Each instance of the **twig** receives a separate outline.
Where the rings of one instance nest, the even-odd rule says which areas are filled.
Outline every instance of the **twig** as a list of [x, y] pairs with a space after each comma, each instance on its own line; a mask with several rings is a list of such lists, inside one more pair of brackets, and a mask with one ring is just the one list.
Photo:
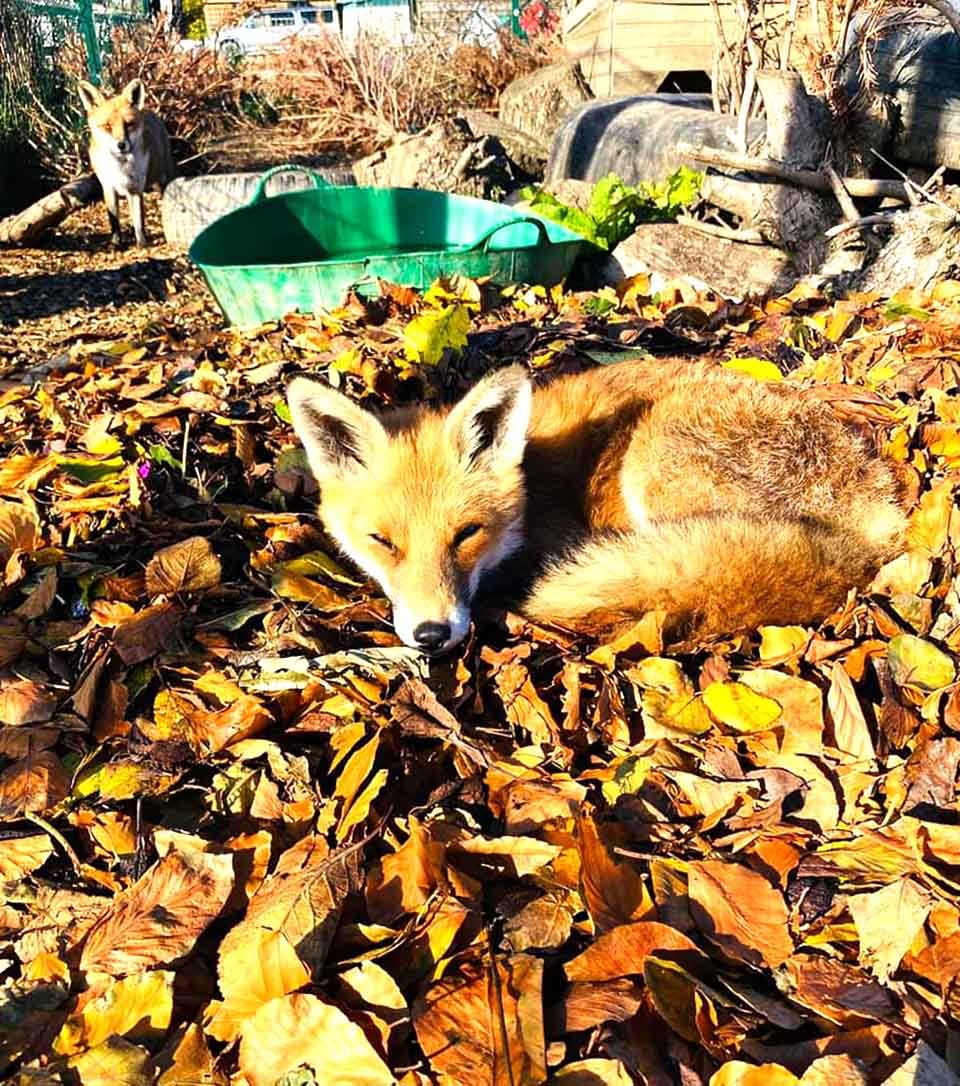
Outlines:
[[40, 815], [26, 811], [23, 816], [26, 820], [33, 823], [52, 837], [54, 841], [60, 845], [77, 875], [81, 877], [81, 863], [75, 851], [63, 835], [51, 824]]
[[891, 226], [891, 218], [895, 215], [903, 213], [901, 209], [889, 209], [887, 210], [845, 221], [828, 229], [824, 235], [828, 240], [845, 233], [865, 227], [883, 224]]
[[730, 48], [726, 39], [721, 12], [718, 0], [710, 0], [710, 5], [714, 17], [716, 42], [721, 61], [725, 64], [728, 70], [730, 81], [728, 92], [731, 104], [737, 91], [734, 66]]
[[756, 80], [757, 68], [752, 62], [748, 68], [738, 115], [738, 122], [736, 132], [736, 145], [743, 154], [747, 151], [747, 132], [752, 103], [756, 89]]
[[871, 148], [871, 153], [885, 165], [900, 176], [908, 194], [912, 192], [928, 200], [944, 209], [954, 218], [960, 218], [956, 209], [935, 196], [923, 186], [918, 185], [909, 178], [907, 174], [896, 166], [875, 149]]
[[946, 166], [941, 164], [937, 169], [927, 180], [922, 187], [923, 191], [928, 194], [931, 189], [938, 187], [938, 186], [946, 170]]
[[798, 15], [799, 7], [799, 0], [790, 0], [785, 31], [781, 48], [780, 67], [782, 71], [787, 71], [789, 67], [789, 59], [792, 46], [792, 42]]
[[[825, 193], [832, 192], [828, 179], [821, 174], [811, 170], [795, 169], [770, 160], [714, 148], [698, 146], [681, 141], [676, 146], [676, 154], [697, 162], [723, 169], [760, 174]], [[856, 178], [844, 178], [843, 182], [852, 197], [888, 197], [906, 201], [906, 185], [899, 181]]]
[[927, 5], [931, 7], [944, 17], [954, 31], [958, 38], [960, 38], [960, 15], [947, 0], [923, 0]]
[[831, 188], [846, 221], [850, 222], [859, 218], [859, 212], [844, 184], [842, 179], [831, 165], [827, 164], [823, 169], [830, 183]]
[[737, 229], [722, 225], [711, 224], [687, 215], [680, 215], [676, 220], [678, 224], [691, 228], [705, 234], [731, 241], [754, 245], [761, 245], [766, 244], [765, 239], [758, 231], [744, 228]]

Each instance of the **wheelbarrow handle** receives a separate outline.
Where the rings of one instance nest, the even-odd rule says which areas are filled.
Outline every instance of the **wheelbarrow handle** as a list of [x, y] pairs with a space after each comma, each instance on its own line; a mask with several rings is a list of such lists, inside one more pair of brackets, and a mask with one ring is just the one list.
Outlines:
[[285, 172], [297, 172], [308, 175], [313, 181], [315, 189], [330, 187], [328, 182], [318, 173], [310, 168], [294, 164], [282, 164], [267, 170], [261, 175], [253, 194], [248, 204], [250, 206], [257, 204], [265, 198], [265, 191], [267, 183], [272, 177]]
[[530, 216], [523, 216], [504, 221], [489, 228], [471, 245], [464, 247], [463, 252], [481, 249], [485, 252], [488, 250], [489, 244], [494, 235], [503, 229], [523, 224], [534, 225], [538, 231], [538, 244], [549, 245], [551, 241], [545, 225], [541, 219]]

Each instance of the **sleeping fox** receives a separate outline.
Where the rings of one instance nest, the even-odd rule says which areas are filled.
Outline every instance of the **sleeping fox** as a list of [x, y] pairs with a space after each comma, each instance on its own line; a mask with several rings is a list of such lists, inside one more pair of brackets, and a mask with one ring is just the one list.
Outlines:
[[472, 600], [487, 575], [531, 566], [536, 572], [517, 608], [531, 620], [593, 635], [615, 632], [651, 610], [666, 611], [672, 636], [699, 637], [749, 630], [760, 624], [808, 623], [828, 614], [896, 552], [905, 525], [892, 469], [823, 405], [791, 387], [753, 381], [711, 364], [670, 361], [626, 362], [562, 378], [535, 390], [525, 369], [515, 366], [490, 373], [450, 409], [404, 408], [376, 416], [321, 382], [297, 376], [287, 388], [293, 422], [321, 491], [321, 519], [344, 553], [380, 584], [392, 603], [395, 631], [406, 644], [437, 654], [455, 647], [469, 631]]

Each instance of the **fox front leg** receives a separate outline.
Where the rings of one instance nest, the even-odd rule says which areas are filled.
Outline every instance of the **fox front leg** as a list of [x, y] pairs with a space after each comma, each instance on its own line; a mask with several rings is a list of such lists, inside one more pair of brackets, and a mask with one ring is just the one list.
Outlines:
[[119, 248], [122, 244], [122, 240], [119, 213], [119, 196], [117, 192], [103, 185], [103, 194], [111, 230], [111, 243]]
[[148, 243], [146, 235], [143, 193], [132, 193], [128, 196], [132, 222], [135, 234], [137, 245], [142, 248], [147, 247]]

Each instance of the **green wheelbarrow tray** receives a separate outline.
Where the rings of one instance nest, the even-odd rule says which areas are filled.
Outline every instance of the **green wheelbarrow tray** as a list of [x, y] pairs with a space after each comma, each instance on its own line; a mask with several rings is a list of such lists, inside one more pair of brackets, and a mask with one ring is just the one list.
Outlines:
[[341, 305], [350, 289], [368, 295], [378, 293], [378, 278], [422, 290], [441, 277], [457, 274], [471, 278], [488, 277], [500, 284], [518, 282], [551, 286], [565, 279], [578, 255], [591, 245], [583, 237], [557, 224], [487, 201], [425, 190], [396, 188], [332, 187], [313, 174], [314, 188], [265, 197], [266, 181], [277, 172], [300, 167], [278, 167], [265, 173], [249, 203], [211, 223], [195, 238], [188, 255], [200, 269], [229, 322], [244, 328], [282, 317], [292, 311], [311, 312]]

